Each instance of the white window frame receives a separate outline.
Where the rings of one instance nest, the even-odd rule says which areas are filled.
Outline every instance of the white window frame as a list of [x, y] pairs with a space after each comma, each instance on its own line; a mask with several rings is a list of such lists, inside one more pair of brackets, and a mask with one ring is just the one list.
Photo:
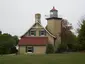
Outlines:
[[[33, 53], [33, 46], [27, 46], [27, 53]], [[29, 51], [30, 50], [32, 51]]]
[[30, 36], [34, 36], [36, 35], [31, 33], [36, 31], [30, 31]]
[[[41, 31], [40, 32], [40, 36], [45, 36], [45, 31]], [[43, 32], [43, 34], [41, 33]]]

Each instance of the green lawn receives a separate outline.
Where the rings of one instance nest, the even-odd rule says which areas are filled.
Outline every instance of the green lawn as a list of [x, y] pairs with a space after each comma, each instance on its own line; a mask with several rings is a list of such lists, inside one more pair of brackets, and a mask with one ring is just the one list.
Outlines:
[[14, 55], [8, 55], [0, 56], [0, 64], [85, 64], [85, 53], [71, 53], [65, 54], [67, 53], [63, 54], [57, 54], [43, 55], [16, 55], [18, 56]]

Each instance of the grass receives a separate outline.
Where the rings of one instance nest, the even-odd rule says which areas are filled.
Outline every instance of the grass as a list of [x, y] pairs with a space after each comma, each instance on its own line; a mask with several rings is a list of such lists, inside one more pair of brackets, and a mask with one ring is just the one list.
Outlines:
[[85, 64], [85, 53], [67, 53], [69, 54], [65, 53], [63, 54], [56, 54], [42, 55], [8, 55], [0, 56], [0, 64]]

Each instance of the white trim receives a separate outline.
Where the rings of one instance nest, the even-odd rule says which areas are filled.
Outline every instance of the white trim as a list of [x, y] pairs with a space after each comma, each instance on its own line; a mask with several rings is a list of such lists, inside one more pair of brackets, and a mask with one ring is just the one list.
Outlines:
[[[49, 35], [55, 38], [57, 37], [52, 34], [45, 28], [38, 22], [37, 23], [44, 28]], [[26, 31], [27, 32], [23, 35], [21, 36], [23, 36], [32, 28], [34, 28], [32, 27], [36, 24], [35, 22], [32, 26], [31, 28], [30, 26], [30, 29]]]
[[34, 52], [28, 52], [26, 53], [30, 53], [30, 54]]
[[24, 36], [33, 26], [37, 23], [35, 23], [25, 32], [26, 33], [21, 36]]
[[39, 23], [49, 34], [50, 35], [53, 37], [56, 37], [53, 35], [45, 28]]

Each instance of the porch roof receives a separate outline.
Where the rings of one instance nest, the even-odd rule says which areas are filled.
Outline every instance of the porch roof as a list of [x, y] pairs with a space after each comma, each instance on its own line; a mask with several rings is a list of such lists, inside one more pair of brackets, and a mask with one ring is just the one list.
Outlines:
[[22, 37], [19, 41], [18, 45], [20, 46], [31, 45], [46, 45], [48, 42], [48, 37]]

